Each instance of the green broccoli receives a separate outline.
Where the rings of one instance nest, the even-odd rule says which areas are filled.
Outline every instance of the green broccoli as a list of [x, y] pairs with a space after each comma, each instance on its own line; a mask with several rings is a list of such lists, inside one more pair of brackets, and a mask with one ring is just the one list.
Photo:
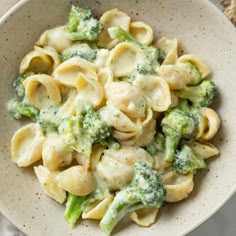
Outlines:
[[207, 168], [207, 166], [204, 160], [195, 156], [191, 148], [187, 145], [183, 145], [180, 150], [181, 151], [177, 151], [173, 164], [173, 167], [177, 173], [184, 174], [192, 173], [199, 169]]
[[128, 213], [145, 207], [155, 207], [160, 208], [166, 196], [166, 191], [163, 184], [160, 176], [146, 163], [138, 160], [135, 164], [135, 173], [132, 182], [128, 186], [124, 187], [121, 191], [117, 193], [114, 199], [103, 218], [100, 222], [100, 226], [103, 231], [109, 235], [118, 222]]
[[88, 44], [84, 43], [77, 43], [68, 48], [63, 51], [60, 56], [63, 62], [64, 61], [70, 59], [70, 58], [78, 56], [89, 61], [91, 61], [95, 59], [97, 54], [97, 49], [94, 49], [90, 48]]
[[112, 134], [112, 128], [103, 121], [99, 111], [94, 111], [91, 105], [86, 103], [82, 101], [78, 101], [76, 115], [67, 118], [63, 120], [59, 127], [59, 132], [64, 139], [65, 143], [78, 152], [81, 152], [89, 156], [91, 152], [92, 145], [96, 143], [102, 143], [106, 141]]
[[118, 80], [121, 81], [126, 82], [132, 85], [136, 78], [134, 74], [131, 75], [122, 77], [119, 77]]
[[148, 153], [152, 156], [156, 155], [159, 152], [164, 152], [165, 150], [165, 138], [163, 134], [159, 132], [157, 132], [150, 143], [147, 145], [146, 149]]
[[144, 64], [139, 64], [137, 67], [137, 71], [141, 74], [150, 74], [157, 73], [157, 69], [159, 68], [161, 63], [163, 62], [165, 57], [165, 53], [160, 49], [152, 46], [148, 46], [139, 42], [128, 33], [120, 27], [112, 27], [108, 29], [109, 34], [112, 39], [117, 39], [120, 41], [125, 42], [129, 42], [137, 46], [142, 49], [146, 56], [146, 63]]
[[49, 131], [57, 131], [60, 124], [61, 124], [62, 120], [62, 119], [58, 114], [58, 108], [56, 107], [50, 106], [49, 108], [41, 109], [38, 116], [37, 120], [39, 124], [40, 124], [42, 128], [45, 132]]
[[202, 78], [200, 71], [190, 62], [185, 62], [183, 63], [178, 63], [177, 65], [187, 71], [190, 75], [192, 79], [190, 83], [187, 85], [197, 85], [201, 82]]
[[34, 75], [36, 73], [32, 72], [27, 72], [29, 73], [22, 74], [17, 77], [14, 81], [13, 83], [13, 87], [15, 91], [17, 96], [19, 99], [23, 99], [25, 95], [25, 90], [23, 85], [23, 81], [29, 77], [30, 76]]
[[211, 105], [212, 104], [217, 93], [216, 85], [215, 84], [213, 80], [204, 80], [200, 85], [196, 86], [187, 86], [181, 90], [177, 92], [177, 95], [182, 98], [188, 99], [192, 103], [194, 107], [207, 107]]
[[69, 20], [66, 26], [66, 30], [67, 30], [69, 34], [69, 38], [74, 41], [82, 40], [93, 41], [97, 41], [99, 33], [103, 30], [103, 25], [96, 19], [94, 17], [92, 13], [91, 9], [86, 8], [82, 8], [78, 6], [72, 6], [69, 16]]
[[26, 103], [26, 102], [15, 99], [13, 99], [9, 101], [7, 105], [7, 108], [9, 112], [13, 117], [13, 118], [17, 119], [21, 119], [23, 115], [24, 116], [30, 118], [34, 121], [36, 121], [39, 113], [39, 110], [33, 106], [29, 104]]
[[173, 161], [175, 152], [181, 138], [186, 137], [188, 138], [192, 136], [195, 132], [198, 125], [198, 118], [195, 114], [178, 108], [174, 108], [167, 112], [161, 123], [162, 129], [163, 132], [166, 138], [165, 145], [165, 161]]
[[99, 188], [90, 194], [85, 196], [76, 196], [70, 193], [68, 193], [68, 195], [66, 205], [66, 209], [64, 214], [64, 218], [68, 221], [72, 229], [74, 227], [77, 221], [78, 220], [85, 209], [89, 204], [97, 201], [101, 201], [111, 194], [110, 193], [109, 190], [105, 189], [101, 189]]

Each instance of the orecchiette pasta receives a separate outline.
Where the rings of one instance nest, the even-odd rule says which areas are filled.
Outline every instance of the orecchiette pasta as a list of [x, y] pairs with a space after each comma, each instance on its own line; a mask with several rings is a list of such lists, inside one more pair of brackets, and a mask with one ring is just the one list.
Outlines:
[[76, 88], [77, 86], [77, 79], [79, 74], [82, 74], [91, 79], [97, 80], [97, 67], [92, 63], [80, 57], [74, 57], [70, 59], [65, 61], [66, 62], [61, 63], [53, 73], [53, 75], [56, 81], [57, 81], [61, 84], [67, 87], [72, 87]]
[[177, 66], [180, 63], [184, 63], [189, 62], [193, 64], [198, 70], [200, 73], [202, 78], [205, 78], [208, 74], [209, 76], [210, 71], [207, 65], [205, 64], [199, 59], [194, 55], [190, 54], [186, 54], [178, 58], [177, 62]]
[[84, 196], [92, 192], [96, 189], [96, 181], [92, 173], [85, 168], [85, 167], [77, 165], [69, 168], [61, 172], [57, 175], [58, 186], [63, 189], [75, 195], [82, 196]]
[[114, 106], [119, 109], [127, 115], [132, 118], [141, 118], [145, 117], [146, 103], [145, 97], [141, 94], [140, 90], [133, 86], [132, 86], [125, 82], [114, 82], [107, 85], [106, 90], [105, 90], [107, 101], [108, 103]]
[[116, 26], [120, 26], [122, 28], [127, 31], [129, 31], [130, 21], [130, 17], [125, 13], [117, 9], [114, 9], [107, 11], [101, 16], [100, 21], [103, 25], [104, 27], [104, 29], [99, 36], [98, 45], [101, 47], [110, 49], [115, 46], [118, 42], [118, 40], [111, 39], [108, 33], [108, 28]]
[[56, 133], [52, 133], [47, 136], [43, 145], [42, 152], [43, 165], [52, 171], [58, 170], [61, 167], [70, 165], [72, 161], [72, 150], [69, 149], [65, 144], [62, 137], [61, 137]]
[[138, 41], [144, 44], [149, 45], [153, 40], [154, 36], [152, 28], [143, 22], [139, 22], [140, 21], [136, 22], [131, 22], [130, 25], [130, 34]]
[[31, 123], [21, 128], [17, 131], [15, 133], [12, 139], [11, 144], [11, 151], [12, 161], [16, 163], [18, 166], [22, 167], [26, 167], [36, 162], [42, 158], [42, 147], [45, 140], [42, 130], [39, 124], [37, 124]]
[[193, 189], [194, 184], [193, 179], [193, 175], [192, 173], [185, 175], [178, 174], [174, 171], [170, 171], [170, 172], [165, 173], [162, 177], [167, 193], [166, 200], [164, 201], [169, 202], [177, 202], [182, 200], [188, 197], [188, 196]]
[[147, 76], [143, 76], [135, 80], [134, 85], [141, 90], [144, 94], [147, 100], [147, 101], [154, 111], [162, 112], [167, 110], [171, 104], [171, 98], [169, 86], [165, 80], [161, 78], [156, 76], [149, 75]]
[[153, 160], [149, 154], [143, 149], [136, 147], [123, 146], [118, 150], [105, 150], [101, 159], [98, 163], [95, 169], [95, 173], [99, 176], [99, 178], [105, 182], [109, 188], [116, 190], [121, 188], [128, 183], [129, 183], [133, 176], [134, 172], [134, 167], [135, 161], [142, 160], [150, 164], [153, 164]]
[[44, 191], [46, 195], [60, 203], [63, 203], [66, 199], [66, 192], [58, 186], [58, 184], [56, 178], [56, 173], [53, 173], [49, 171], [46, 167], [42, 166], [38, 166], [33, 168], [37, 177], [41, 186], [41, 187]]
[[33, 75], [29, 77], [23, 82], [25, 89], [25, 93], [27, 97], [31, 104], [33, 104], [36, 108], [40, 109], [45, 108], [52, 106], [57, 106], [59, 105], [61, 101], [61, 97], [60, 90], [56, 82], [51, 76], [43, 74], [41, 75]]
[[176, 90], [184, 88], [191, 80], [191, 78], [188, 72], [181, 68], [176, 65], [163, 65], [159, 68], [158, 73], [158, 74], [161, 78], [165, 79], [169, 86], [171, 90]]
[[101, 201], [98, 201], [90, 204], [87, 206], [83, 212], [82, 217], [84, 219], [92, 219], [101, 220], [105, 214], [114, 197], [113, 195], [110, 195]]
[[72, 41], [68, 38], [68, 34], [66, 30], [65, 31], [65, 26], [60, 26], [47, 30], [41, 35], [39, 39], [36, 43], [36, 45], [43, 47], [49, 46], [56, 49], [58, 53], [62, 52], [65, 49], [71, 46], [72, 45]]
[[117, 77], [122, 77], [127, 76], [137, 69], [138, 64], [140, 64], [145, 60], [145, 56], [141, 49], [133, 44], [124, 42], [125, 43], [118, 43], [116, 47], [111, 50], [108, 61], [108, 66], [111, 70], [112, 71], [114, 76]]
[[213, 109], [205, 107], [204, 107], [200, 109], [200, 113], [199, 122], [198, 131], [196, 135], [196, 139], [207, 140], [209, 140], [214, 137], [218, 130], [220, 125], [220, 120], [218, 115]]
[[154, 223], [158, 212], [158, 208], [145, 208], [138, 210], [129, 214], [129, 216], [131, 219], [132, 220], [139, 225], [147, 227], [153, 224]]
[[170, 40], [163, 37], [155, 44], [155, 46], [161, 49], [165, 54], [165, 58], [163, 62], [163, 65], [175, 64], [177, 60], [178, 54], [178, 44], [177, 39]]
[[22, 61], [20, 65], [20, 73], [31, 72], [31, 71], [36, 72], [42, 73], [51, 74], [54, 69], [61, 63], [59, 56], [54, 48], [48, 47], [42, 48], [35, 46], [33, 51], [32, 51], [25, 56]]

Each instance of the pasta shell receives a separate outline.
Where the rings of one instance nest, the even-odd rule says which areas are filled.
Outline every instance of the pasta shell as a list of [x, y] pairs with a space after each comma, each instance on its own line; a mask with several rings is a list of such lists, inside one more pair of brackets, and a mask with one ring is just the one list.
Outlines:
[[155, 222], [156, 217], [158, 213], [158, 208], [144, 208], [139, 210], [138, 210], [129, 214], [130, 219], [136, 223], [137, 224], [141, 226], [147, 227], [151, 225]]
[[153, 40], [154, 36], [154, 34], [152, 28], [148, 25], [143, 22], [138, 22], [138, 21], [136, 22], [131, 22], [130, 25], [130, 33], [135, 39], [141, 43], [148, 45], [150, 45]]
[[75, 195], [82, 196], [88, 195], [89, 193], [93, 192], [96, 188], [96, 180], [91, 172], [90, 172], [84, 167], [78, 165], [69, 168], [65, 170], [58, 174], [57, 178], [59, 187]]
[[43, 161], [43, 165], [52, 171], [57, 170], [61, 167], [71, 164], [72, 160], [72, 150], [69, 149], [65, 144], [62, 137], [60, 136], [56, 133], [52, 133], [47, 136], [47, 137], [43, 145], [42, 154]]
[[129, 30], [130, 21], [130, 17], [124, 12], [120, 11], [116, 8], [108, 11], [107, 11], [101, 16], [100, 21], [103, 25], [104, 29], [103, 30], [99, 35], [98, 41], [98, 45], [103, 48], [111, 49], [112, 48], [118, 43], [118, 40], [111, 39], [109, 35], [108, 30], [111, 27], [119, 26], [123, 29], [128, 32]]
[[113, 73], [114, 77], [122, 77], [130, 75], [132, 72], [136, 71], [137, 67], [137, 65], [142, 63], [145, 59], [145, 56], [142, 50], [138, 47], [130, 43], [125, 42], [117, 44], [115, 48], [111, 50], [108, 61], [108, 66]]
[[137, 147], [125, 146], [121, 146], [120, 150], [104, 150], [103, 154], [100, 160], [95, 169], [95, 172], [99, 179], [105, 182], [109, 188], [116, 190], [121, 188], [129, 183], [132, 179], [134, 172], [134, 165], [137, 160], [141, 160], [146, 162], [152, 165], [153, 161], [152, 157], [143, 149]]
[[65, 26], [60, 26], [44, 31], [43, 33], [40, 37], [38, 41], [37, 40], [36, 45], [43, 47], [49, 46], [53, 48], [59, 53], [60, 53], [64, 50], [72, 45], [72, 41], [69, 39], [67, 31], [65, 30]]
[[200, 73], [203, 80], [208, 74], [209, 76], [210, 72], [210, 71], [207, 65], [205, 64], [198, 58], [194, 55], [190, 54], [186, 54], [178, 58], [177, 63], [178, 66], [178, 63], [184, 63], [189, 62], [193, 64], [198, 70]]
[[193, 189], [194, 184], [193, 179], [193, 174], [184, 175], [178, 174], [174, 171], [170, 171], [170, 172], [165, 173], [162, 177], [165, 189], [166, 189], [167, 193], [166, 200], [164, 201], [169, 202], [177, 202], [187, 198]]
[[45, 138], [41, 129], [40, 125], [38, 124], [31, 123], [21, 128], [17, 131], [15, 133], [12, 138], [11, 143], [11, 153], [12, 161], [16, 163], [19, 167], [26, 167], [36, 162], [42, 158], [42, 147], [45, 140]]
[[33, 51], [29, 52], [22, 60], [20, 66], [20, 74], [22, 74], [28, 72], [36, 72], [48, 74], [51, 74], [52, 72], [61, 62], [60, 58], [55, 49], [48, 47], [42, 48], [35, 46]]
[[134, 86], [135, 86], [141, 90], [146, 98], [148, 103], [154, 111], [162, 112], [167, 110], [171, 104], [171, 96], [169, 87], [166, 81], [163, 79], [159, 77], [151, 75], [147, 75], [143, 76], [139, 76], [134, 82]]
[[39, 109], [46, 108], [52, 106], [57, 106], [59, 105], [61, 101], [61, 97], [60, 90], [55, 80], [51, 76], [43, 74], [38, 74], [40, 75], [33, 75], [28, 77], [23, 83], [25, 90], [26, 97], [28, 98], [29, 102], [37, 108]]
[[41, 187], [47, 196], [48, 196], [53, 199], [62, 204], [66, 199], [66, 192], [59, 187], [58, 186], [56, 179], [56, 174], [49, 171], [46, 167], [42, 166], [36, 166], [38, 167], [34, 167], [34, 171], [39, 181]]

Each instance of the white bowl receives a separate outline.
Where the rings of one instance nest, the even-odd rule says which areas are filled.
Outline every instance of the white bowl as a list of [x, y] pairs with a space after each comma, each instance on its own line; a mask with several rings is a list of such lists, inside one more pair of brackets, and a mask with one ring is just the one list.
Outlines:
[[[80, 5], [92, 7], [98, 15], [106, 10], [116, 7], [130, 14], [133, 18], [147, 22], [154, 30], [157, 37], [164, 36], [168, 38], [177, 38], [182, 45], [184, 50], [195, 54], [208, 64], [212, 71], [212, 77], [216, 81], [219, 92], [218, 99], [215, 104], [222, 120], [222, 126], [214, 142], [221, 149], [221, 155], [209, 162], [209, 172], [200, 172], [195, 179], [195, 187], [193, 192], [187, 200], [177, 204], [169, 204], [160, 211], [157, 222], [151, 228], [141, 228], [131, 223], [127, 220], [123, 220], [113, 233], [119, 235], [157, 235], [161, 236], [184, 235], [191, 231], [217, 211], [230, 197], [236, 190], [236, 113], [235, 105], [236, 97], [236, 31], [232, 24], [211, 4], [205, 0], [192, 1], [188, 0], [178, 0], [128, 1], [124, 0], [116, 1], [112, 0], [94, 1], [80, 0]], [[75, 4], [79, 1], [53, 0], [48, 1], [42, 0], [23, 0], [6, 14], [0, 21], [0, 47], [1, 51], [0, 58], [0, 122], [1, 134], [0, 145], [1, 160], [0, 169], [0, 211], [21, 230], [27, 234], [36, 236], [47, 235], [104, 235], [99, 229], [96, 221], [84, 221], [74, 229], [70, 229], [63, 217], [64, 207], [51, 200], [43, 194], [31, 168], [20, 169], [10, 159], [10, 140], [15, 130], [23, 124], [9, 117], [5, 107], [6, 102], [13, 96], [12, 85], [13, 78], [17, 75], [19, 63], [23, 56], [32, 48], [34, 43], [45, 29], [65, 23], [69, 10], [71, 2]]]

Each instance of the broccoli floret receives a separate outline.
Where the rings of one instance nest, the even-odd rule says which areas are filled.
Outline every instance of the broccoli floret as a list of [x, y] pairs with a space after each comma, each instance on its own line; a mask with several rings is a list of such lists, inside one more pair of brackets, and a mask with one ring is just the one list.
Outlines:
[[213, 102], [217, 92], [216, 86], [213, 80], [204, 80], [200, 85], [196, 86], [191, 86], [193, 87], [187, 86], [178, 92], [177, 93], [177, 94], [179, 97], [187, 99], [192, 102], [193, 106], [196, 107], [206, 107], [210, 106]]
[[97, 49], [94, 49], [90, 48], [88, 44], [84, 43], [77, 43], [68, 48], [63, 51], [60, 56], [63, 62], [64, 61], [70, 59], [70, 58], [78, 56], [89, 61], [91, 61], [95, 59], [97, 54]]
[[69, 20], [66, 26], [66, 30], [67, 30], [69, 34], [69, 38], [74, 41], [80, 40], [95, 41], [98, 39], [99, 32], [100, 33], [103, 29], [103, 25], [96, 19], [94, 17], [90, 8], [82, 8], [78, 6], [72, 6], [69, 16]]
[[121, 191], [117, 193], [114, 199], [100, 223], [100, 226], [103, 231], [109, 235], [118, 222], [128, 213], [145, 207], [155, 207], [160, 208], [166, 196], [166, 191], [163, 184], [160, 176], [146, 163], [138, 160], [135, 164], [135, 173], [132, 182], [128, 186], [124, 187]]
[[39, 111], [38, 109], [31, 105], [26, 103], [26, 102], [15, 99], [13, 99], [8, 102], [8, 106], [7, 107], [9, 112], [13, 117], [13, 118], [17, 119], [21, 119], [23, 115], [24, 116], [27, 117], [33, 120], [34, 121], [36, 121], [37, 117], [38, 117]]
[[56, 131], [58, 130], [58, 128], [62, 121], [62, 119], [59, 115], [58, 117], [58, 108], [56, 107], [51, 106], [51, 107], [45, 109], [41, 109], [39, 115], [37, 119], [38, 123], [40, 124], [42, 128], [45, 132]]
[[192, 150], [189, 146], [185, 145], [183, 145], [180, 150], [181, 151], [177, 151], [173, 164], [173, 169], [174, 167], [175, 171], [181, 174], [186, 174], [195, 172], [198, 169], [208, 168], [204, 160], [195, 156]]
[[120, 81], [126, 82], [132, 85], [136, 78], [135, 75], [132, 74], [132, 75], [121, 77], [118, 78], [119, 82]]
[[17, 96], [19, 99], [23, 99], [25, 95], [25, 90], [23, 85], [23, 81], [29, 77], [30, 76], [34, 75], [36, 73], [32, 72], [29, 72], [18, 76], [14, 81], [13, 83], [13, 87], [15, 91]]
[[144, 64], [139, 64], [137, 67], [137, 71], [141, 74], [152, 74], [157, 73], [157, 69], [159, 68], [165, 57], [165, 53], [160, 49], [156, 48], [152, 46], [148, 46], [139, 42], [128, 33], [120, 27], [112, 27], [108, 29], [109, 34], [112, 39], [117, 39], [120, 41], [125, 42], [129, 42], [137, 46], [142, 49], [146, 56], [146, 63]]
[[64, 139], [65, 143], [78, 152], [81, 152], [89, 156], [91, 152], [92, 145], [96, 143], [102, 143], [106, 141], [112, 134], [112, 128], [103, 121], [99, 111], [94, 111], [91, 105], [86, 103], [82, 101], [78, 101], [76, 115], [67, 118], [63, 120], [59, 127], [59, 132]]
[[101, 189], [99, 188], [90, 194], [85, 196], [76, 196], [70, 193], [68, 193], [68, 195], [66, 205], [66, 209], [64, 214], [64, 218], [69, 222], [71, 228], [73, 228], [78, 220], [85, 209], [89, 204], [97, 201], [101, 201], [111, 194], [110, 193], [109, 190], [105, 189]]
[[178, 63], [178, 66], [186, 70], [190, 75], [192, 79], [190, 83], [187, 85], [197, 85], [201, 82], [202, 78], [200, 71], [190, 62], [186, 62], [184, 63]]
[[188, 138], [192, 136], [195, 132], [198, 125], [198, 118], [195, 114], [178, 108], [174, 108], [169, 111], [161, 122], [162, 130], [166, 138], [165, 145], [165, 161], [173, 161], [175, 152], [181, 138], [186, 137]]
[[151, 142], [147, 145], [146, 149], [148, 153], [152, 156], [156, 155], [159, 152], [164, 152], [165, 150], [165, 138], [163, 134], [158, 132], [159, 133], [156, 133]]
[[120, 143], [114, 139], [114, 138], [110, 136], [111, 137], [106, 138], [108, 139], [102, 140], [100, 142], [101, 144], [107, 147], [108, 147], [108, 149], [118, 150], [120, 147]]

